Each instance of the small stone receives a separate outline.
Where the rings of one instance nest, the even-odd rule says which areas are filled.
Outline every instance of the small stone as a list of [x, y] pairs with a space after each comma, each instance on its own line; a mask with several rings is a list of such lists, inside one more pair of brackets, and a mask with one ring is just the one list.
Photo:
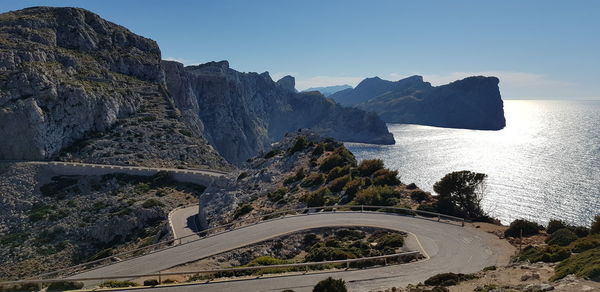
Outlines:
[[550, 291], [554, 290], [554, 287], [552, 285], [545, 283], [540, 285], [540, 290], [543, 291]]

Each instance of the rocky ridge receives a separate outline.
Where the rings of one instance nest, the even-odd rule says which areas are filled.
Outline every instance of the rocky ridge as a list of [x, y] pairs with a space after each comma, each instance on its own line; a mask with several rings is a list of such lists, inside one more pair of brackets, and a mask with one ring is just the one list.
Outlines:
[[384, 123], [375, 115], [356, 109], [341, 107], [317, 92], [296, 93], [294, 78], [288, 75], [275, 83], [267, 73], [241, 73], [230, 68], [228, 61], [212, 62], [196, 66], [185, 66], [173, 61], [163, 61], [167, 87], [189, 125], [201, 125], [194, 130], [203, 131], [209, 142], [229, 161], [237, 165], [268, 148], [270, 144], [281, 139], [285, 133], [302, 128], [309, 128], [323, 135], [346, 141], [382, 144], [393, 144], [394, 140]]
[[155, 41], [134, 34], [125, 28], [107, 21], [87, 10], [75, 8], [34, 7], [0, 15], [0, 128], [0, 135], [11, 138], [0, 141], [0, 160], [34, 160], [55, 159], [62, 153], [62, 158], [95, 163], [134, 164], [152, 166], [177, 166], [225, 168], [229, 166], [197, 131], [189, 129], [173, 101], [166, 92], [160, 50]]
[[[282, 141], [274, 144], [267, 153], [250, 159], [245, 167], [229, 174], [228, 179], [210, 186], [200, 198], [200, 203], [204, 214], [200, 216], [204, 227], [219, 225], [243, 218], [255, 218], [278, 210], [338, 204], [347, 204], [384, 205], [414, 208], [420, 203], [431, 203], [436, 199], [429, 193], [424, 192], [413, 184], [405, 185], [397, 178], [398, 172], [384, 168], [382, 161], [363, 161], [359, 164], [352, 153], [347, 150], [343, 144], [330, 138], [325, 138], [308, 129], [287, 134]], [[373, 196], [384, 199], [372, 202]], [[370, 162], [374, 165], [371, 167], [365, 167]]]
[[401, 123], [416, 124], [445, 127], [490, 130], [498, 130], [504, 128], [505, 124], [503, 105], [498, 85], [500, 79], [493, 77], [473, 76], [441, 86], [433, 86], [428, 82], [424, 82], [422, 76], [412, 76], [395, 82], [384, 80], [377, 77], [365, 79], [353, 89], [348, 89], [335, 93], [329, 97], [344, 105], [350, 105], [368, 111], [377, 113], [386, 123]]

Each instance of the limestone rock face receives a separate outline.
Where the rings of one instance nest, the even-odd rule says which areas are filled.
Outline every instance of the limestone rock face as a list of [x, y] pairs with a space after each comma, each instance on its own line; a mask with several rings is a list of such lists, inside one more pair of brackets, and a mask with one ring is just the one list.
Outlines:
[[54, 159], [109, 164], [129, 164], [159, 167], [205, 167], [226, 169], [229, 165], [208, 143], [202, 136], [204, 129], [196, 113], [193, 99], [189, 99], [190, 104], [180, 103], [181, 112], [165, 90], [164, 72], [161, 66], [161, 52], [155, 41], [134, 34], [125, 28], [107, 21], [84, 9], [66, 8], [35, 7], [0, 15], [0, 137], [0, 160], [33, 160]]
[[420, 76], [412, 76], [395, 82], [384, 80], [377, 77], [364, 79], [355, 89], [349, 89], [337, 92], [329, 97], [340, 103], [376, 113], [387, 123], [400, 123], [417, 124], [446, 127], [488, 130], [498, 130], [504, 128], [505, 124], [503, 105], [498, 85], [500, 79], [493, 77], [474, 76], [440, 86], [432, 86]]
[[205, 129], [204, 133], [209, 142], [230, 162], [238, 164], [268, 148], [270, 144], [281, 139], [285, 133], [303, 128], [310, 128], [321, 134], [346, 141], [386, 144], [393, 144], [394, 140], [386, 125], [376, 115], [356, 109], [342, 107], [317, 92], [296, 93], [293, 77], [287, 76], [275, 83], [267, 73], [242, 73], [230, 68], [226, 61], [208, 63], [196, 66], [187, 66], [171, 61], [163, 61], [168, 90], [179, 108], [187, 115], [186, 121], [194, 123], [193, 112], [199, 117]]
[[0, 159], [45, 159], [55, 156], [61, 148], [82, 137], [85, 132], [105, 130], [119, 118], [133, 113], [142, 97], [133, 90], [149, 82], [164, 82], [160, 62], [160, 50], [154, 41], [136, 35], [124, 28], [104, 20], [97, 15], [83, 9], [35, 7], [0, 15], [0, 107], [0, 136], [5, 137], [0, 142]]

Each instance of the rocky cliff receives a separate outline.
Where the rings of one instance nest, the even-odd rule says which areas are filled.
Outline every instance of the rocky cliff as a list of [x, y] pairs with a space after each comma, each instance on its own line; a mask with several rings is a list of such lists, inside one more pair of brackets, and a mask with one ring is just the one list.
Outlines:
[[228, 161], [238, 164], [266, 149], [269, 144], [282, 138], [285, 133], [302, 128], [310, 128], [322, 134], [346, 141], [386, 144], [394, 144], [393, 136], [388, 132], [386, 125], [376, 116], [358, 109], [346, 108], [338, 105], [316, 92], [296, 93], [294, 78], [288, 75], [275, 83], [267, 73], [242, 73], [229, 68], [228, 61], [212, 62], [196, 66], [187, 66], [171, 61], [163, 61], [167, 87], [189, 124], [204, 125], [195, 131], [203, 131], [210, 142]]
[[161, 54], [156, 42], [134, 34], [125, 28], [109, 22], [86, 10], [74, 8], [33, 7], [0, 15], [0, 137], [0, 159], [27, 160], [54, 159], [62, 152], [62, 158], [103, 163], [179, 166], [183, 164], [193, 166], [226, 167], [227, 163], [212, 149], [198, 131], [191, 131], [184, 122], [185, 116], [180, 113], [164, 90], [164, 77], [161, 65]]
[[413, 76], [395, 82], [384, 80], [377, 77], [364, 79], [355, 89], [349, 89], [338, 92], [329, 97], [341, 104], [354, 106], [358, 108], [377, 113], [386, 123], [405, 123], [457, 128], [492, 130], [502, 129], [505, 125], [503, 103], [498, 86], [499, 82], [497, 78], [480, 76], [467, 78], [445, 85], [434, 87], [429, 82], [424, 82], [422, 76]]

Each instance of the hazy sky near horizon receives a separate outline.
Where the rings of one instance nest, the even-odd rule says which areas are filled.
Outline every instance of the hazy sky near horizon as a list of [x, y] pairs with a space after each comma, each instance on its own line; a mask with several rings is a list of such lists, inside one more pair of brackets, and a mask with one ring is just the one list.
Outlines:
[[304, 0], [300, 1], [254, 0], [192, 1], [124, 0], [83, 1], [65, 0], [1, 0], [0, 13], [32, 6], [72, 6], [86, 8], [113, 22], [124, 26], [136, 33], [157, 41], [161, 48], [163, 59], [177, 60], [185, 64], [196, 64], [210, 61], [229, 60], [231, 68], [246, 72], [269, 72], [274, 80], [288, 74], [296, 77], [296, 87], [301, 90], [311, 87], [346, 84], [354, 86], [365, 77], [378, 76], [393, 81], [418, 73], [435, 85], [442, 84], [471, 75], [493, 75], [500, 78], [501, 93], [505, 99], [600, 99], [600, 1], [587, 0], [575, 1], [519, 1], [515, 0], [497, 1], [464, 0], [450, 1], [402, 1], [384, 0], [342, 1]]

